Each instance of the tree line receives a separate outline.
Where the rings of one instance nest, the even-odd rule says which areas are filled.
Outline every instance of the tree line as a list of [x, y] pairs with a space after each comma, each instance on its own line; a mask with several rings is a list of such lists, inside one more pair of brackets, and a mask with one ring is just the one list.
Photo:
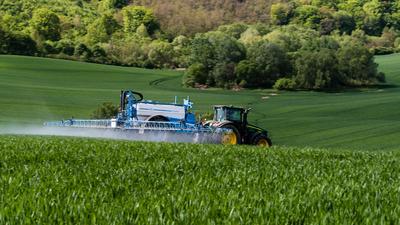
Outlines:
[[[183, 82], [186, 86], [214, 86], [228, 88], [242, 87], [257, 88], [272, 87], [288, 89], [321, 89], [368, 85], [384, 81], [384, 74], [378, 72], [373, 58], [374, 54], [385, 54], [395, 52], [399, 49], [400, 8], [398, 3], [390, 1], [363, 1], [341, 0], [329, 1], [319, 0], [285, 1], [272, 4], [261, 1], [254, 3], [263, 10], [255, 12], [245, 1], [234, 0], [218, 1], [156, 1], [122, 0], [61, 0], [21, 1], [4, 0], [0, 2], [0, 53], [43, 56], [110, 64], [151, 68], [187, 68]], [[206, 25], [199, 23], [188, 24], [189, 17], [175, 18], [190, 11], [193, 18], [206, 18], [212, 25]], [[177, 5], [182, 12], [169, 19], [166, 15], [174, 10]], [[202, 17], [196, 13], [223, 12], [224, 16], [206, 15]]]
[[[241, 34], [239, 40], [231, 32], [215, 31], [196, 35], [192, 40], [189, 65], [184, 78], [184, 84], [193, 87], [205, 85], [228, 88], [237, 87], [259, 88], [268, 87], [274, 87], [278, 89], [313, 89], [317, 90], [370, 85], [385, 81], [385, 75], [377, 71], [377, 65], [374, 61], [374, 55], [365, 47], [358, 36], [318, 36], [318, 32], [311, 29], [292, 26], [284, 26], [262, 35], [256, 28], [250, 26]], [[232, 30], [234, 26], [227, 26], [225, 30]]]

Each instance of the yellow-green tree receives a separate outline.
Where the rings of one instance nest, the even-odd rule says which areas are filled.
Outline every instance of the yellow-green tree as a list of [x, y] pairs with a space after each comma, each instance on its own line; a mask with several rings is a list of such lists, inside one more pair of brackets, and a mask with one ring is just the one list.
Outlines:
[[158, 27], [158, 23], [156, 18], [152, 10], [145, 7], [139, 6], [129, 6], [124, 8], [123, 8], [122, 12], [123, 16], [123, 21], [124, 31], [127, 33], [135, 33], [140, 25], [142, 24], [146, 27], [149, 34], [153, 34], [156, 29], [157, 31]]
[[33, 16], [30, 22], [30, 26], [31, 26], [33, 32], [37, 34], [41, 38], [45, 40], [49, 40], [56, 41], [60, 39], [61, 35], [61, 31], [60, 20], [57, 14], [50, 10], [46, 8], [41, 8], [34, 11]]

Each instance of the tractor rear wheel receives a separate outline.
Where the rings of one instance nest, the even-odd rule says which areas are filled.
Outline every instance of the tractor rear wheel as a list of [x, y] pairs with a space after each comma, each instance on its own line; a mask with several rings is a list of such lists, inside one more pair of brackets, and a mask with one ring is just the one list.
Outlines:
[[221, 128], [230, 129], [231, 131], [232, 132], [225, 133], [222, 138], [221, 143], [227, 145], [234, 145], [241, 144], [241, 136], [238, 130], [234, 125], [230, 124], [226, 124], [222, 126], [221, 127]]
[[255, 145], [262, 147], [266, 147], [267, 148], [272, 146], [272, 143], [270, 139], [266, 136], [262, 134], [259, 135], [254, 138], [254, 139], [252, 144]]

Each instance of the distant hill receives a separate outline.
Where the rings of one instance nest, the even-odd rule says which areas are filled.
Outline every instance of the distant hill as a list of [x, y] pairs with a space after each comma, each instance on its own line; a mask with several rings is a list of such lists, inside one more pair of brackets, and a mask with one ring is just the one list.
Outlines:
[[127, 5], [139, 5], [148, 7], [154, 10], [155, 14], [160, 22], [162, 29], [167, 33], [175, 35], [179, 34], [190, 35], [200, 32], [205, 32], [213, 29], [223, 24], [227, 24], [235, 22], [243, 22], [247, 23], [264, 22], [269, 21], [269, 14], [271, 5], [280, 0], [255, 0], [251, 1], [241, 0], [201, 0], [197, 1], [193, 0], [109, 0], [102, 1], [92, 0], [55, 0], [51, 1], [47, 0], [31, 1], [21, 0], [17, 1], [11, 0], [0, 0], [0, 15], [13, 15], [18, 21], [15, 25], [17, 29], [22, 29], [22, 25], [27, 25], [34, 9], [42, 7], [47, 7], [56, 12], [64, 15], [66, 20], [70, 17], [75, 18], [69, 21], [86, 23], [96, 16], [103, 13], [107, 7], [119, 9]]
[[180, 34], [191, 35], [199, 32], [203, 32], [211, 30], [223, 24], [229, 24], [235, 22], [255, 23], [260, 22], [268, 22], [270, 18], [270, 8], [273, 3], [282, 2], [278, 0], [132, 0], [129, 4], [142, 5], [152, 8], [159, 19], [162, 27], [165, 31], [174, 34]]
[[262, 1], [228, 0], [185, 0], [181, 1], [149, 0], [0, 0], [0, 54], [33, 55], [109, 64], [151, 68], [188, 68], [187, 77], [181, 82], [188, 86], [204, 85], [228, 88], [255, 87], [268, 88], [274, 86], [280, 89], [327, 89], [370, 85], [384, 81], [384, 74], [379, 74], [373, 61], [373, 55], [400, 52], [400, 2], [369, 0], [335, 0], [331, 1], [313, 0]]

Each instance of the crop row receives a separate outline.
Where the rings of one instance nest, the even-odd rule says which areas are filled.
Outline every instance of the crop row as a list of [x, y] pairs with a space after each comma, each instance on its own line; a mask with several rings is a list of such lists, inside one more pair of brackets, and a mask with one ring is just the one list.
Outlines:
[[5, 136], [0, 136], [0, 224], [128, 224], [239, 224], [312, 224], [347, 224], [400, 223], [400, 154], [393, 152], [366, 152], [334, 151], [277, 147], [267, 150], [254, 147], [131, 142], [72, 138]]

